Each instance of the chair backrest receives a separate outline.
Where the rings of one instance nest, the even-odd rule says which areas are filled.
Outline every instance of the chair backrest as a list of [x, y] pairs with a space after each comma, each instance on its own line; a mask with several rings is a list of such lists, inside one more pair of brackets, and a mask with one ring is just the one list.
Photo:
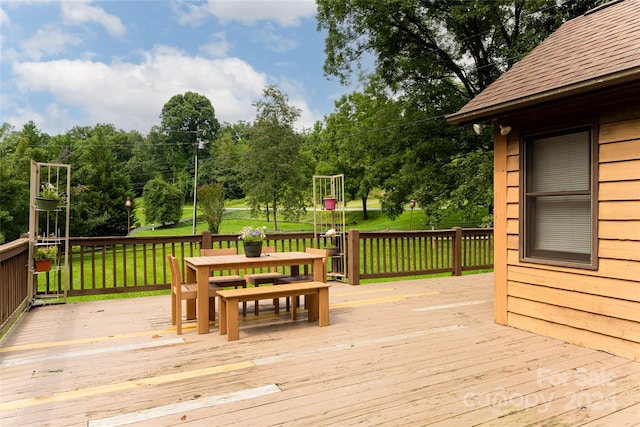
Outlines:
[[[200, 249], [200, 256], [211, 256], [232, 255], [237, 255], [238, 253], [237, 248], [218, 248], [214, 249]], [[236, 269], [234, 274], [239, 275], [239, 269]], [[221, 271], [220, 274], [224, 274]]]
[[[274, 253], [276, 252], [276, 247], [274, 246], [263, 246], [261, 252], [261, 253], [265, 254]], [[273, 266], [271, 269], [271, 272], [277, 272], [277, 267]]]
[[218, 248], [216, 249], [201, 249], [200, 251], [200, 255], [203, 256], [207, 256], [228, 255], [235, 255], [239, 252], [237, 252], [237, 248]]
[[181, 299], [182, 282], [181, 277], [180, 269], [178, 259], [174, 256], [170, 254], [167, 256], [171, 271], [171, 288], [173, 293], [175, 293], [177, 298]]
[[323, 277], [325, 277], [326, 279], [327, 273], [327, 263], [328, 251], [324, 249], [308, 248], [306, 248], [304, 252], [318, 255], [322, 255], [323, 265]]

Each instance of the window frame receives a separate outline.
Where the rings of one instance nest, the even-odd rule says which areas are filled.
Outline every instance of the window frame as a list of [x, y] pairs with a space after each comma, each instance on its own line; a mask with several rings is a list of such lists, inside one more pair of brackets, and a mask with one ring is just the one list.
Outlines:
[[[519, 220], [519, 261], [524, 262], [551, 265], [582, 269], [597, 270], [598, 266], [598, 147], [598, 120], [589, 120], [575, 123], [570, 125], [551, 127], [522, 133], [520, 140], [520, 161]], [[569, 191], [538, 194], [534, 192], [528, 192], [528, 181], [532, 168], [529, 152], [530, 146], [538, 139], [581, 132], [589, 129], [590, 140], [589, 191]], [[551, 196], [570, 196], [573, 195], [590, 195], [590, 223], [591, 230], [590, 253], [584, 255], [568, 252], [544, 250], [535, 248], [535, 208], [533, 203], [538, 197]]]

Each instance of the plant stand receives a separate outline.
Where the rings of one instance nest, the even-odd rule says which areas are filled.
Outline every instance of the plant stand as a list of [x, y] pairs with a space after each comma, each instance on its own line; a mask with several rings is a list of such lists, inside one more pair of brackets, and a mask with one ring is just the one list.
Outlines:
[[346, 226], [344, 180], [344, 174], [329, 176], [313, 176], [314, 237], [318, 248], [323, 248], [328, 250], [327, 276], [335, 280], [346, 280], [347, 276], [346, 247]]
[[[40, 163], [31, 161], [30, 190], [29, 232], [30, 242], [28, 271], [29, 271], [28, 294], [30, 305], [34, 305], [37, 300], [47, 298], [62, 299], [65, 303], [69, 287], [68, 260], [69, 254], [70, 191], [71, 183], [70, 165], [50, 163]], [[48, 267], [39, 267], [40, 262], [33, 259], [37, 247], [47, 247], [55, 245], [58, 249], [58, 256], [54, 263], [50, 260], [41, 260], [49, 263]], [[44, 198], [39, 195], [43, 184], [52, 185], [57, 193], [67, 195], [61, 200]]]

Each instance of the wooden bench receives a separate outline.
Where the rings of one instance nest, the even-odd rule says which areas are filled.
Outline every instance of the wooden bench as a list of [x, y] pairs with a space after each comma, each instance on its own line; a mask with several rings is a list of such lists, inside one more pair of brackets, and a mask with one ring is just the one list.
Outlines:
[[221, 290], [217, 292], [219, 301], [220, 321], [219, 331], [221, 335], [228, 334], [228, 341], [239, 340], [239, 327], [238, 306], [240, 302], [289, 297], [306, 296], [308, 315], [309, 322], [318, 320], [320, 326], [329, 326], [329, 284], [321, 282], [314, 281], [312, 282], [302, 282], [272, 286]]

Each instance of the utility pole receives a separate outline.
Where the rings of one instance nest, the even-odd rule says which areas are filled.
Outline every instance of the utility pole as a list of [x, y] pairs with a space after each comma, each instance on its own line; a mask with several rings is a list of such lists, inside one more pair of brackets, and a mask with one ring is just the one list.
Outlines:
[[197, 189], [198, 167], [198, 150], [202, 149], [204, 148], [204, 144], [200, 137], [200, 130], [192, 131], [196, 134], [195, 145], [194, 168], [194, 178], [193, 201], [193, 223], [192, 234], [195, 235], [196, 233], [196, 221], [197, 217], [196, 213], [197, 203]]

